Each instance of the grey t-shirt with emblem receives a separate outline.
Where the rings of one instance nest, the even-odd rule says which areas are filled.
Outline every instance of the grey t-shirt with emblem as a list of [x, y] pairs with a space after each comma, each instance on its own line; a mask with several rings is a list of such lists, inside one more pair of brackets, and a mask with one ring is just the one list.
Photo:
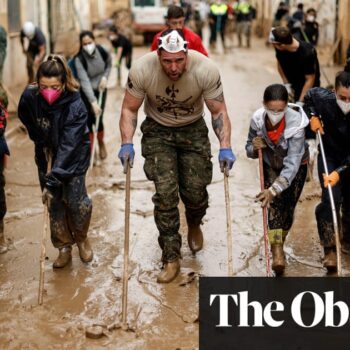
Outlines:
[[193, 123], [201, 118], [204, 113], [204, 100], [215, 99], [223, 93], [223, 89], [218, 69], [212, 61], [203, 55], [193, 50], [189, 50], [186, 70], [178, 81], [172, 81], [164, 72], [160, 64], [158, 56], [156, 51], [147, 54], [136, 61], [130, 71], [126, 88], [129, 93], [135, 97], [140, 99], [145, 98], [144, 110], [146, 115], [152, 118], [157, 122], [164, 126], [175, 127], [183, 126]]

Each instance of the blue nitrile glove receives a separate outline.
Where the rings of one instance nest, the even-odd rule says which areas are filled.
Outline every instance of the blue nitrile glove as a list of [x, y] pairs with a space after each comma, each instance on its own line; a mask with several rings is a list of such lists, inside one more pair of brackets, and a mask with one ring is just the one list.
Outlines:
[[128, 143], [125, 144], [122, 144], [118, 156], [124, 168], [124, 173], [128, 172], [127, 171], [127, 164], [129, 164], [131, 168], [133, 165], [135, 153], [133, 145], [134, 144]]
[[228, 175], [229, 170], [233, 168], [232, 167], [234, 163], [236, 160], [236, 158], [231, 148], [224, 148], [219, 150], [219, 160], [221, 172], [225, 172], [226, 175]]

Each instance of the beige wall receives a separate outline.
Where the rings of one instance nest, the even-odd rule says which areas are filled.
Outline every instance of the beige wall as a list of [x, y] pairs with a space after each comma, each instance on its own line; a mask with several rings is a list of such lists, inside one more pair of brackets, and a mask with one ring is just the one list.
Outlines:
[[121, 9], [127, 9], [129, 6], [129, 1], [131, 0], [106, 0], [105, 2], [106, 16], [109, 17], [116, 11], [120, 10]]
[[[318, 14], [317, 20], [320, 26], [320, 31], [319, 46], [328, 46], [334, 44], [335, 32], [336, 6], [336, 0], [303, 0], [305, 10], [311, 7], [315, 8], [317, 10]], [[256, 6], [258, 11], [256, 24], [262, 26], [264, 35], [266, 36], [270, 29], [274, 15], [280, 1], [274, 0], [252, 0], [252, 3]], [[297, 3], [302, 2], [299, 0], [290, 0], [291, 7], [290, 14], [293, 14], [296, 9]], [[350, 0], [341, 0], [346, 2], [350, 2]]]
[[340, 35], [341, 39], [339, 50], [339, 63], [344, 63], [346, 59], [346, 51], [350, 41], [350, 0], [340, 0], [339, 3], [339, 16], [338, 35]]

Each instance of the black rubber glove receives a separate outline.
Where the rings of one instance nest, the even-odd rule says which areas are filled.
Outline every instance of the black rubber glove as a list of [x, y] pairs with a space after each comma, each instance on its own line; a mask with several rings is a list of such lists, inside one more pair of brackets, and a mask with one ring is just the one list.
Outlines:
[[50, 173], [45, 176], [45, 187], [53, 197], [57, 198], [61, 197], [62, 193], [62, 182], [55, 177], [52, 173]]

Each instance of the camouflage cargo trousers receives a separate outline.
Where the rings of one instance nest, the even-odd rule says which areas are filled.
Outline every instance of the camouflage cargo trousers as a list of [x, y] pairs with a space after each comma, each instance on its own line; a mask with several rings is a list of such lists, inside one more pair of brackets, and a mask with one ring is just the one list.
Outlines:
[[181, 237], [179, 233], [180, 221], [178, 206], [180, 196], [186, 208], [186, 219], [194, 223], [200, 223], [208, 206], [208, 194], [206, 188], [212, 179], [211, 149], [208, 134], [208, 129], [203, 118], [198, 121], [187, 126], [179, 127], [166, 127], [159, 124], [148, 116], [141, 126], [142, 136], [142, 154], [145, 159], [144, 170], [148, 179], [154, 182], [156, 192], [153, 197], [155, 222], [159, 231], [158, 243], [163, 251], [162, 260], [167, 263], [180, 258]]

